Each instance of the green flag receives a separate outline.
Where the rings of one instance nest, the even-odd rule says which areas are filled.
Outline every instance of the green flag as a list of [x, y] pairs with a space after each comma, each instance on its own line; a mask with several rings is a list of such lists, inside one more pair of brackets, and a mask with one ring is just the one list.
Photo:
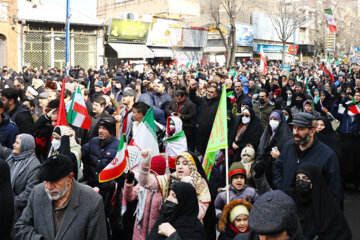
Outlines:
[[224, 86], [215, 118], [214, 122], [209, 139], [202, 166], [203, 167], [208, 179], [210, 178], [210, 174], [214, 164], [216, 151], [221, 149], [228, 148], [228, 143], [227, 112], [226, 87]]

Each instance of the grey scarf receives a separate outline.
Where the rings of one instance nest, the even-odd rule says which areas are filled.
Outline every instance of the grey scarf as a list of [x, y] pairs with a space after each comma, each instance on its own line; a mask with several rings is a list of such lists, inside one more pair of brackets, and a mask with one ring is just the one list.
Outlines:
[[11, 169], [11, 183], [12, 187], [14, 186], [15, 178], [23, 171], [24, 171], [28, 164], [29, 160], [33, 159], [35, 156], [35, 141], [34, 137], [28, 134], [21, 134], [17, 136], [19, 136], [21, 141], [20, 144], [21, 148], [20, 149], [21, 152], [17, 154], [11, 154], [7, 160], [7, 162], [12, 161], [14, 162]]

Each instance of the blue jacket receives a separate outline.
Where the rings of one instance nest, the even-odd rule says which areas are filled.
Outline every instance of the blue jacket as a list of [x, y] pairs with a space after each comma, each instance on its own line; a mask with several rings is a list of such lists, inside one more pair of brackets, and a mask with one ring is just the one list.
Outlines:
[[341, 122], [339, 127], [340, 133], [345, 134], [349, 134], [359, 136], [360, 134], [360, 130], [359, 126], [360, 120], [360, 114], [355, 115], [353, 118], [349, 116], [347, 112], [342, 113], [342, 114], [338, 112], [338, 106], [339, 105], [335, 104], [331, 112], [334, 117]]
[[290, 188], [294, 184], [295, 180], [296, 168], [300, 162], [310, 162], [318, 166], [321, 171], [330, 191], [340, 206], [342, 199], [342, 193], [340, 169], [336, 154], [326, 145], [314, 138], [314, 143], [299, 156], [296, 150], [293, 139], [285, 143], [281, 152], [281, 153], [274, 163], [274, 185], [279, 189], [284, 191]]
[[84, 164], [84, 169], [83, 171], [84, 175], [84, 179], [87, 180], [88, 185], [92, 187], [99, 187], [101, 191], [110, 191], [108, 182], [104, 183], [99, 183], [99, 173], [116, 157], [117, 149], [119, 144], [119, 140], [113, 136], [110, 139], [102, 143], [99, 137], [95, 137], [90, 140], [87, 144], [83, 145], [81, 150], [82, 154], [82, 160]]
[[10, 148], [12, 149], [17, 135], [19, 134], [19, 130], [16, 124], [10, 121], [10, 118], [5, 114], [1, 114], [2, 121], [0, 123], [0, 144], [5, 147]]

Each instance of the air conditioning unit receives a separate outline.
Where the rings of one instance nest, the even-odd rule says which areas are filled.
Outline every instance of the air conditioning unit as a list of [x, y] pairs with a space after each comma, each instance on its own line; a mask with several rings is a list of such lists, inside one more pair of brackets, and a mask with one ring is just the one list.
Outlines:
[[121, 12], [118, 14], [118, 18], [123, 19], [135, 20], [139, 20], [139, 17], [137, 13], [129, 12]]

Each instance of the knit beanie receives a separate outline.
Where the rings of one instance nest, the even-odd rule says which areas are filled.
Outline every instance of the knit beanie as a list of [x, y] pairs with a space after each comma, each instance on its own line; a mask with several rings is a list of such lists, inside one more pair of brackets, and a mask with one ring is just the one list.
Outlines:
[[230, 212], [229, 218], [231, 223], [233, 223], [237, 216], [240, 216], [238, 215], [243, 214], [249, 216], [249, 210], [243, 205], [238, 205], [234, 207], [233, 207]]
[[[249, 162], [254, 159], [255, 155], [255, 151], [253, 147], [247, 146], [246, 147], [245, 146], [241, 152], [241, 161], [246, 163]], [[250, 156], [245, 156], [245, 155], [249, 155]]]
[[152, 157], [151, 161], [151, 165], [150, 169], [157, 173], [159, 175], [164, 175], [166, 170], [166, 160], [163, 156], [159, 155], [157, 156]]
[[255, 233], [265, 235], [271, 235], [280, 233], [287, 230], [290, 234], [295, 232], [298, 226], [298, 219], [296, 213], [296, 207], [294, 202], [291, 197], [279, 190], [275, 190], [266, 193], [260, 196], [256, 201], [253, 206], [249, 216], [249, 228], [253, 230]]
[[102, 126], [102, 127], [106, 128], [109, 132], [110, 134], [114, 136], [116, 131], [116, 128], [114, 120], [113, 120], [109, 118], [105, 119], [100, 119], [99, 124], [98, 122], [98, 127]]
[[228, 174], [230, 182], [233, 176], [237, 174], [241, 174], [245, 176], [246, 178], [246, 171], [244, 165], [240, 162], [234, 162], [231, 166], [229, 170], [229, 174]]

